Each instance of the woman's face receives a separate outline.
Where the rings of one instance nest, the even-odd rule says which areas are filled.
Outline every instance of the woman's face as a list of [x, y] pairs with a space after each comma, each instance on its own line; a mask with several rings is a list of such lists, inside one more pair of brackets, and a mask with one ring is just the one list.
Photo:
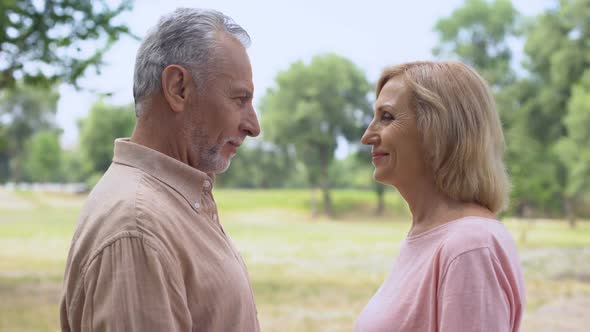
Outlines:
[[398, 189], [406, 184], [411, 184], [428, 173], [424, 157], [421, 134], [417, 128], [416, 115], [411, 102], [411, 95], [402, 77], [397, 76], [391, 79], [386, 83], [380, 92], [374, 108], [374, 117], [361, 139], [361, 143], [372, 146], [372, 158], [375, 169], [374, 177], [378, 182], [396, 186]]

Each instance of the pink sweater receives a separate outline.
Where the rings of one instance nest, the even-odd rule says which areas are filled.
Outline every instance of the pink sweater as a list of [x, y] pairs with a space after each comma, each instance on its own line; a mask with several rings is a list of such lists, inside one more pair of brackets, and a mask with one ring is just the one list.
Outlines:
[[355, 332], [399, 331], [434, 332], [438, 331], [461, 332], [507, 332], [518, 331], [524, 307], [524, 283], [515, 243], [503, 224], [498, 221], [477, 217], [465, 217], [437, 227], [416, 236], [407, 237], [401, 244], [399, 255], [387, 279], [362, 311], [355, 324]]

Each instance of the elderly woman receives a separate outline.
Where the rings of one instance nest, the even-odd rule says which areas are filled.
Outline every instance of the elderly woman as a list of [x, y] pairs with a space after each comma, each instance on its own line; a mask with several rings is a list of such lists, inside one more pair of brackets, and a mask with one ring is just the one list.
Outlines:
[[483, 79], [471, 68], [459, 62], [414, 62], [385, 69], [377, 84], [374, 117], [362, 138], [362, 143], [372, 146], [375, 180], [396, 187], [411, 208], [412, 223], [409, 233], [401, 244], [399, 254], [388, 277], [356, 320], [355, 331], [456, 331], [518, 331], [524, 306], [524, 284], [515, 243], [505, 226], [497, 220], [497, 214], [506, 206], [509, 184], [503, 161], [504, 140], [501, 125], [491, 92]]

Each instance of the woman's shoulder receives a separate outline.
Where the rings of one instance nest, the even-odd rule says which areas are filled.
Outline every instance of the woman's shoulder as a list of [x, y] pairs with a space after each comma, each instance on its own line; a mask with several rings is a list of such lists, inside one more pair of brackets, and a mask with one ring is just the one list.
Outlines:
[[451, 260], [463, 254], [471, 251], [488, 249], [495, 256], [503, 256], [516, 254], [516, 246], [511, 234], [502, 222], [497, 220], [474, 216], [465, 217], [449, 223], [447, 231], [440, 244], [440, 249], [439, 253], [442, 258]]

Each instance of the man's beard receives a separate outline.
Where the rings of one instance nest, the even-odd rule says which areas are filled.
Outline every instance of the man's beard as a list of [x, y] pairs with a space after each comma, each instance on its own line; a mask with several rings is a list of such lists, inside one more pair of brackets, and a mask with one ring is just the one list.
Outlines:
[[208, 173], [212, 173], [217, 174], [225, 172], [229, 167], [231, 162], [231, 158], [225, 158], [219, 153], [224, 144], [218, 144], [201, 150], [200, 159], [200, 168], [203, 172]]
[[231, 162], [231, 158], [224, 158], [220, 153], [221, 150], [226, 142], [220, 144], [208, 145], [206, 132], [201, 130], [195, 130], [193, 133], [193, 146], [197, 148], [200, 151], [196, 151], [199, 157], [198, 165], [198, 169], [206, 173], [212, 173], [217, 174], [225, 172], [229, 167]]

